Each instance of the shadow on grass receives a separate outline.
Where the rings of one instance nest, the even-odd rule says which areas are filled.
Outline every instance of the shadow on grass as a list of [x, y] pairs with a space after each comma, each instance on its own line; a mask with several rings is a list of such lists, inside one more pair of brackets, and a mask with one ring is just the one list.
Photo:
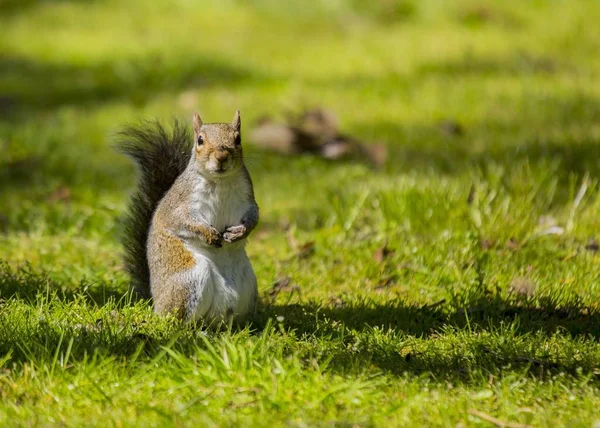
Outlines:
[[0, 0], [0, 17], [5, 16], [9, 17], [16, 14], [26, 12], [32, 9], [46, 4], [68, 2], [87, 3], [91, 3], [97, 0]]
[[[473, 377], [488, 373], [498, 376], [509, 372], [528, 373], [536, 378], [563, 372], [572, 374], [591, 373], [596, 369], [597, 360], [589, 345], [600, 337], [600, 313], [597, 308], [587, 308], [576, 301], [559, 304], [545, 300], [508, 300], [492, 296], [483, 296], [473, 300], [464, 309], [456, 310], [443, 303], [423, 306], [397, 301], [382, 303], [359, 301], [336, 307], [313, 304], [274, 305], [262, 307], [251, 323], [251, 329], [260, 336], [272, 320], [281, 320], [281, 328], [294, 336], [300, 357], [310, 359], [320, 355], [329, 359], [328, 370], [342, 373], [359, 372], [375, 367], [395, 375], [410, 374], [431, 376], [458, 382], [471, 382]], [[86, 291], [63, 291], [59, 284], [49, 283], [47, 278], [28, 269], [16, 271], [3, 264], [0, 271], [0, 355], [10, 354], [12, 362], [51, 361], [62, 344], [69, 344], [71, 358], [77, 359], [97, 353], [102, 356], [131, 356], [141, 351], [144, 358], [154, 358], [167, 345], [185, 354], [192, 354], [198, 346], [206, 346], [202, 339], [206, 331], [152, 314], [146, 301], [135, 303], [107, 285], [94, 287]], [[544, 353], [542, 347], [555, 340], [557, 332], [574, 347], [563, 355]], [[571, 358], [570, 353], [581, 351], [577, 358]]]
[[600, 311], [596, 308], [588, 308], [577, 302], [559, 305], [549, 299], [538, 299], [528, 301], [510, 300], [492, 296], [480, 298], [469, 303], [466, 308], [449, 312], [441, 305], [418, 306], [396, 301], [391, 301], [385, 304], [363, 303], [351, 303], [346, 306], [336, 307], [321, 307], [315, 304], [301, 305], [271, 306], [264, 310], [268, 317], [283, 316], [287, 326], [295, 329], [302, 333], [310, 333], [316, 330], [318, 320], [342, 324], [347, 328], [360, 331], [374, 327], [396, 330], [412, 336], [423, 337], [440, 334], [443, 329], [449, 327], [463, 329], [481, 330], [507, 323], [514, 323], [516, 333], [523, 334], [538, 332], [551, 335], [559, 331], [566, 332], [573, 336], [585, 336], [600, 337]]
[[436, 62], [423, 64], [416, 73], [419, 77], [429, 77], [442, 78], [446, 77], [463, 78], [475, 75], [481, 76], [520, 75], [536, 74], [540, 73], [547, 74], [553, 74], [561, 72], [576, 73], [577, 69], [573, 64], [565, 65], [560, 59], [547, 56], [539, 56], [523, 51], [516, 51], [506, 56], [484, 56], [468, 53], [459, 58], [444, 62]]
[[5, 56], [0, 59], [0, 90], [1, 106], [10, 113], [24, 113], [46, 108], [54, 108], [66, 104], [77, 104], [84, 107], [116, 99], [125, 99], [135, 104], [142, 104], [163, 91], [171, 91], [193, 86], [198, 87], [225, 84], [231, 86], [252, 80], [261, 79], [253, 72], [215, 57], [205, 58], [188, 54], [180, 56], [178, 60], [149, 56], [135, 59], [94, 64], [83, 66], [42, 62], [16, 56]]
[[35, 303], [39, 296], [45, 296], [51, 300], [57, 300], [65, 302], [70, 302], [79, 299], [93, 305], [102, 306], [111, 301], [131, 301], [128, 295], [124, 293], [121, 284], [116, 283], [80, 282], [75, 287], [57, 283], [51, 280], [47, 274], [34, 271], [29, 265], [19, 268], [12, 268], [0, 258], [0, 300], [15, 299], [20, 299], [30, 303]]
[[28, 157], [2, 164], [0, 164], [0, 190], [4, 192], [10, 189], [15, 188], [22, 192], [23, 188], [35, 179], [31, 171], [36, 171], [42, 164], [41, 159], [36, 157]]
[[[551, 355], [540, 356], [539, 349], [524, 342], [549, 341], [558, 332], [572, 337], [581, 346], [582, 340], [596, 342], [600, 334], [600, 310], [583, 307], [579, 302], [558, 306], [553, 302], [545, 300], [526, 302], [509, 301], [498, 297], [476, 299], [465, 309], [447, 311], [441, 306], [417, 306], [395, 301], [384, 304], [360, 303], [336, 308], [313, 305], [288, 305], [268, 307], [257, 322], [257, 326], [264, 325], [267, 319], [283, 317], [285, 328], [296, 331], [299, 337], [307, 338], [317, 334], [321, 337], [334, 338], [343, 345], [328, 351], [334, 370], [356, 369], [357, 361], [360, 367], [373, 366], [398, 375], [403, 373], [426, 374], [467, 381], [473, 372], [479, 370], [501, 376], [503, 369], [525, 371], [534, 376], [542, 376], [564, 372], [575, 374], [580, 372], [593, 373], [597, 368], [597, 360], [589, 355], [579, 359], [558, 358]], [[462, 331], [465, 335], [464, 342], [454, 350], [437, 351], [435, 341], [443, 348], [445, 335]], [[427, 351], [401, 350], [402, 342], [408, 337], [434, 340]], [[377, 338], [374, 328], [381, 332], [393, 332], [399, 345], [395, 347]], [[486, 333], [503, 329], [509, 332], [494, 338], [494, 332], [486, 338]], [[362, 343], [355, 353], [352, 349], [357, 333]]]
[[405, 168], [429, 171], [451, 175], [463, 173], [466, 169], [475, 167], [485, 169], [491, 164], [511, 166], [520, 161], [527, 161], [534, 166], [556, 162], [560, 180], [567, 177], [572, 173], [600, 175], [600, 141], [588, 132], [589, 125], [600, 122], [600, 99], [584, 96], [530, 99], [526, 101], [527, 106], [521, 114], [516, 110], [514, 119], [484, 121], [467, 126], [448, 118], [448, 122], [436, 122], [419, 125], [384, 121], [359, 123], [354, 126], [370, 138], [377, 138], [396, 143], [389, 145], [390, 158], [387, 163], [391, 169]]

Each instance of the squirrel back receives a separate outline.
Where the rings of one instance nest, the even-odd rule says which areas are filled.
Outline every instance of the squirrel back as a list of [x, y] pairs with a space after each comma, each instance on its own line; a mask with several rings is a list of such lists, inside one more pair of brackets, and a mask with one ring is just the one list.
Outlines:
[[150, 273], [146, 254], [148, 235], [153, 215], [160, 201], [186, 168], [190, 160], [193, 141], [191, 133], [185, 125], [175, 119], [170, 133], [158, 121], [147, 121], [125, 127], [117, 136], [117, 147], [119, 151], [133, 159], [139, 168], [138, 187], [129, 202], [127, 215], [124, 220], [124, 231], [123, 240], [125, 252], [124, 259], [126, 269], [132, 279], [133, 287], [140, 297], [150, 298]]

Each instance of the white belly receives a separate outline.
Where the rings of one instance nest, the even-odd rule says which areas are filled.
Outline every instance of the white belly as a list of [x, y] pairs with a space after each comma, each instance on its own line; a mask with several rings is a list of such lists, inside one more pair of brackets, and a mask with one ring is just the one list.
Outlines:
[[[191, 273], [194, 280], [196, 295], [194, 301], [198, 302], [195, 308], [190, 308], [196, 319], [220, 318], [231, 313], [239, 317], [243, 317], [254, 308], [257, 294], [257, 285], [255, 276], [245, 251], [246, 239], [233, 243], [224, 243], [221, 248], [210, 246], [199, 239], [189, 239], [186, 247], [195, 257], [197, 262]], [[241, 175], [237, 179], [213, 185], [205, 181], [200, 181], [191, 201], [192, 210], [191, 214], [194, 219], [212, 227], [223, 233], [227, 227], [240, 225], [244, 215], [252, 206], [248, 193], [248, 184]]]
[[195, 319], [204, 319], [221, 318], [225, 315], [233, 315], [237, 317], [244, 317], [254, 309], [257, 293], [257, 287], [256, 278], [244, 248], [246, 240], [231, 244], [226, 244], [221, 248], [207, 247], [203, 245], [188, 246], [197, 262], [191, 273], [195, 280], [195, 293], [197, 297], [197, 307], [193, 310]]

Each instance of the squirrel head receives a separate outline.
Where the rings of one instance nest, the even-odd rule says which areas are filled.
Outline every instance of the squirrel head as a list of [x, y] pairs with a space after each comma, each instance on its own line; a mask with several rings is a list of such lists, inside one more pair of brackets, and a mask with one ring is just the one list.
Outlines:
[[240, 170], [243, 165], [243, 157], [241, 141], [241, 120], [239, 111], [236, 111], [234, 118], [231, 124], [221, 123], [215, 123], [203, 124], [199, 114], [195, 112], [193, 116], [194, 140], [193, 158], [195, 162], [196, 167], [202, 175], [215, 179], [225, 177], [233, 174]]

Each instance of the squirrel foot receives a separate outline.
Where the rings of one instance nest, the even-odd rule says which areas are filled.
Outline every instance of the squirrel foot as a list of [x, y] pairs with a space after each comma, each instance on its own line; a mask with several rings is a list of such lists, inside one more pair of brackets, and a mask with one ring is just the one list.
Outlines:
[[223, 237], [215, 228], [211, 227], [210, 226], [207, 230], [206, 241], [208, 244], [214, 246], [218, 248], [222, 247], [222, 243]]
[[236, 226], [231, 226], [226, 229], [222, 236], [225, 242], [232, 243], [240, 240], [244, 238], [248, 235], [248, 230], [245, 225], [238, 225]]

